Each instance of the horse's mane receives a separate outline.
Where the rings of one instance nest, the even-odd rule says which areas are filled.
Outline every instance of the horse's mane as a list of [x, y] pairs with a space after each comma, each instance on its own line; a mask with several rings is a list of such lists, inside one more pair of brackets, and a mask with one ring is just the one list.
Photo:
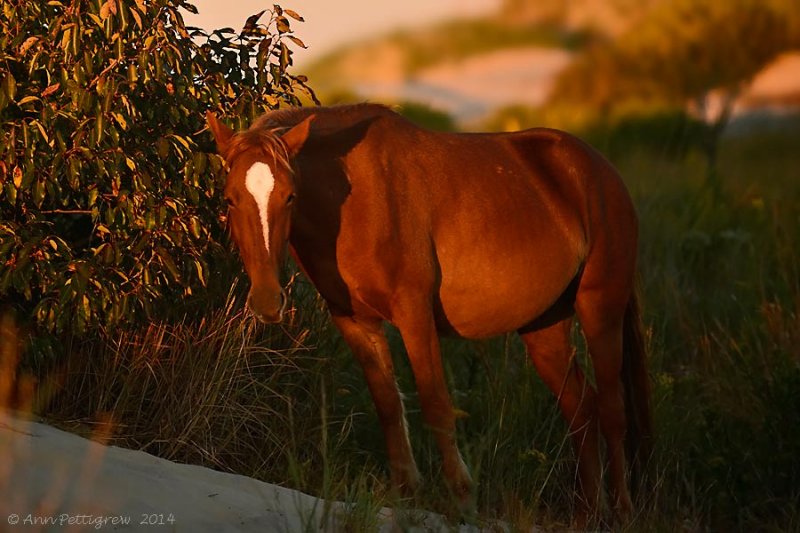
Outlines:
[[360, 104], [322, 107], [287, 108], [268, 112], [256, 120], [249, 129], [237, 133], [232, 137], [226, 153], [226, 160], [231, 161], [244, 151], [251, 149], [258, 150], [278, 163], [289, 166], [287, 148], [280, 140], [280, 134], [301, 122], [310, 115], [316, 115], [312, 128], [313, 132], [329, 132], [341, 129], [374, 117], [395, 114], [390, 108], [379, 104], [364, 103]]
[[225, 158], [229, 163], [242, 153], [248, 150], [256, 150], [273, 159], [277, 163], [289, 167], [289, 157], [286, 146], [280, 139], [280, 137], [274, 128], [252, 128], [234, 134], [229, 143], [225, 152]]
[[360, 103], [361, 104], [341, 105], [326, 107], [296, 107], [277, 110], [266, 113], [253, 124], [250, 129], [267, 129], [274, 130], [282, 128], [291, 128], [306, 118], [310, 115], [315, 115], [314, 130], [324, 131], [334, 129], [340, 129], [361, 121], [379, 116], [396, 114], [390, 108], [382, 104]]

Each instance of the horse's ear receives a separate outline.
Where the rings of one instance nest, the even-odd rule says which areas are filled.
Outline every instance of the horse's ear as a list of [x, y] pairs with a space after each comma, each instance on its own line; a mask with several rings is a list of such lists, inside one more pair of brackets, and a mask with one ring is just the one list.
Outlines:
[[281, 137], [286, 146], [290, 158], [294, 157], [300, 150], [307, 139], [309, 134], [311, 124], [316, 116], [312, 114], [288, 131]]
[[210, 111], [206, 113], [207, 123], [214, 136], [219, 154], [225, 158], [230, 145], [230, 141], [233, 135], [234, 131], [217, 119], [216, 114]]

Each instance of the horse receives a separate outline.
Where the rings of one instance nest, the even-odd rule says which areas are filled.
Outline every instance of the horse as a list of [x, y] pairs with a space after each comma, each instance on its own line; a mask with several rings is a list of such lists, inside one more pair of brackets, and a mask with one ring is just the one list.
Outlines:
[[[248, 129], [235, 133], [209, 111], [206, 121], [229, 171], [224, 189], [231, 234], [251, 283], [246, 305], [262, 323], [279, 323], [288, 303], [279, 276], [288, 250], [326, 303], [334, 323], [361, 366], [383, 430], [392, 484], [404, 494], [412, 494], [420, 482], [383, 325], [386, 321], [398, 328], [408, 354], [426, 426], [433, 432], [442, 460], [442, 473], [452, 494], [464, 505], [469, 505], [473, 483], [456, 443], [454, 407], [447, 388], [440, 351], [439, 335], [478, 339], [517, 331], [537, 372], [555, 396], [568, 426], [577, 456], [575, 524], [600, 515], [603, 504], [600, 432], [605, 439], [609, 497], [615, 516], [625, 519], [634, 511], [628, 484], [629, 466], [646, 460], [650, 453], [652, 429], [646, 359], [635, 287], [638, 221], [634, 206], [619, 174], [605, 158], [587, 144], [566, 132], [542, 128], [510, 133], [440, 133], [421, 128], [383, 105], [359, 105], [284, 109], [265, 113]], [[594, 371], [595, 386], [589, 385], [575, 360], [569, 332], [576, 316], [580, 324]]]

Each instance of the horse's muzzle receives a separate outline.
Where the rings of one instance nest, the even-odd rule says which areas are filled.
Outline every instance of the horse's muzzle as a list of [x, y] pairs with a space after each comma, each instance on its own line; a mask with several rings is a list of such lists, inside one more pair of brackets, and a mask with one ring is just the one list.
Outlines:
[[260, 322], [268, 324], [277, 323], [281, 321], [288, 303], [288, 298], [283, 290], [279, 290], [277, 294], [269, 292], [265, 294], [262, 292], [255, 293], [252, 289], [248, 295], [247, 306], [253, 314]]

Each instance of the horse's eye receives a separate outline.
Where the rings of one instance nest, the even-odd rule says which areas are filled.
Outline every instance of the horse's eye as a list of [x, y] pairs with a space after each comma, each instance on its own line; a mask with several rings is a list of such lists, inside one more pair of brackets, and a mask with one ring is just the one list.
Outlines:
[[295, 194], [289, 194], [286, 200], [286, 204], [289, 205], [290, 205], [294, 202], [295, 198]]
[[230, 208], [236, 207], [235, 206], [235, 204], [232, 198], [231, 198], [227, 196], [224, 198], [226, 205]]

